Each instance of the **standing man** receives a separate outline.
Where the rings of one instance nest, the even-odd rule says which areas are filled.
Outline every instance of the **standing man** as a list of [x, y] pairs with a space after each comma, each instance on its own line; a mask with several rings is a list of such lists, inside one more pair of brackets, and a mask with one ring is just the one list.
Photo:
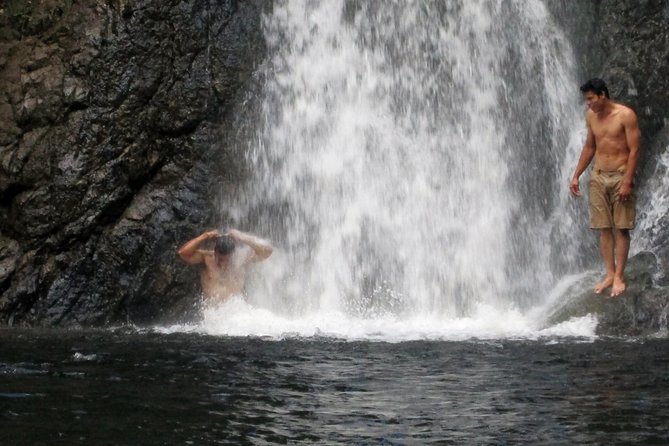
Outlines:
[[594, 167], [591, 175], [589, 188], [591, 228], [600, 230], [600, 245], [601, 253], [606, 269], [606, 277], [595, 286], [594, 293], [600, 293], [611, 286], [611, 297], [619, 296], [625, 291], [624, 272], [630, 245], [630, 230], [634, 228], [635, 214], [634, 176], [637, 165], [639, 153], [640, 133], [635, 112], [627, 106], [610, 101], [608, 89], [603, 80], [595, 78], [588, 81], [580, 87], [588, 107], [586, 115], [587, 137], [569, 188], [573, 196], [580, 197], [579, 178], [594, 158]]
[[[247, 272], [251, 264], [265, 260], [272, 254], [272, 248], [267, 242], [249, 234], [231, 228], [225, 235], [216, 230], [207, 231], [184, 244], [178, 251], [178, 255], [187, 263], [192, 265], [205, 264], [200, 274], [203, 295], [211, 302], [220, 303], [235, 295], [241, 294], [244, 286]], [[209, 241], [214, 241], [213, 249], [203, 249], [202, 245]]]

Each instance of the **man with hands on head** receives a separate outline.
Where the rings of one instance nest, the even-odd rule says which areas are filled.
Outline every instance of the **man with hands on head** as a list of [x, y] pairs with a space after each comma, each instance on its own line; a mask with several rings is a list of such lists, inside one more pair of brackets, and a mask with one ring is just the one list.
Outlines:
[[[244, 286], [247, 272], [251, 264], [265, 260], [272, 254], [272, 248], [269, 243], [255, 236], [231, 228], [229, 231], [223, 234], [216, 230], [206, 231], [183, 245], [178, 251], [178, 255], [189, 265], [205, 264], [200, 273], [202, 292], [207, 300], [214, 303], [222, 302], [232, 296], [241, 294]], [[209, 244], [214, 241], [213, 248], [205, 249], [204, 245]]]

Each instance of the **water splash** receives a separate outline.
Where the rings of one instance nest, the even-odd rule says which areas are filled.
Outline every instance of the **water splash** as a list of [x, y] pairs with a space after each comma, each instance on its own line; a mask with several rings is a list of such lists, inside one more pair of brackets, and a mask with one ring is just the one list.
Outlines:
[[577, 86], [570, 46], [540, 1], [394, 1], [382, 2], [288, 0], [276, 1], [264, 24], [270, 58], [266, 65], [263, 111], [256, 138], [249, 142], [249, 163], [256, 173], [232, 214], [242, 223], [255, 218], [255, 229], [278, 245], [272, 260], [263, 265], [248, 289], [250, 304], [285, 318], [316, 320], [323, 315], [341, 315], [340, 320], [433, 320], [448, 325], [480, 315], [481, 307], [520, 312], [541, 302], [560, 277], [579, 267], [579, 245], [583, 207], [568, 201], [566, 185], [582, 142]]
[[512, 339], [517, 340], [551, 340], [570, 339], [594, 340], [597, 320], [593, 315], [573, 318], [553, 326], [543, 326], [538, 319], [513, 309], [502, 311], [485, 304], [477, 304], [468, 317], [451, 318], [435, 315], [417, 315], [406, 317], [399, 317], [388, 314], [372, 318], [363, 318], [337, 312], [320, 312], [309, 317], [298, 318], [280, 315], [263, 308], [252, 306], [240, 297], [234, 297], [223, 304], [205, 309], [201, 323], [156, 327], [151, 330], [163, 333], [188, 332], [219, 336], [254, 336], [274, 340], [297, 338], [325, 338], [352, 341], [368, 341], [401, 342], [421, 340], [435, 340], [450, 341]]

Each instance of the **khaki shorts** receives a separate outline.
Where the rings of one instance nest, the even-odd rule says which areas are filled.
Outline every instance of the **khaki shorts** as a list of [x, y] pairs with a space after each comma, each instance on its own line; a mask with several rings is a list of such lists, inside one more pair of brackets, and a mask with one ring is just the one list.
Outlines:
[[596, 168], [591, 172], [589, 193], [590, 199], [589, 208], [590, 206], [591, 228], [595, 229], [615, 228], [620, 229], [633, 229], [635, 225], [635, 217], [636, 213], [635, 209], [636, 199], [634, 191], [628, 200], [624, 202], [620, 200], [619, 192], [624, 174], [624, 167], [614, 171], [604, 171]]

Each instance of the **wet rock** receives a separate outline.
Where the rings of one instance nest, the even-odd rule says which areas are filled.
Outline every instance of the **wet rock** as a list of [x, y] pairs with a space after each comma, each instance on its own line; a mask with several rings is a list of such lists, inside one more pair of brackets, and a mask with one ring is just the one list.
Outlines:
[[[245, 173], [235, 136], [245, 120], [253, 119], [253, 72], [265, 55], [261, 28], [261, 9], [272, 4], [262, 0], [153, 0], [93, 1], [45, 0], [39, 1], [7, 0], [0, 9], [0, 243], [0, 323], [13, 324], [90, 325], [130, 321], [139, 323], [178, 318], [196, 310], [197, 273], [179, 263], [174, 253], [178, 246], [204, 228], [218, 225], [214, 191], [230, 197]], [[614, 95], [638, 109], [645, 138], [650, 142], [665, 124], [669, 107], [667, 50], [667, 4], [661, 1], [630, 2], [615, 0], [584, 2], [554, 0], [546, 3], [555, 11], [562, 11], [564, 25], [571, 29], [584, 78], [594, 74], [609, 77]], [[613, 305], [631, 305], [638, 323], [647, 295], [662, 294], [661, 288], [642, 289], [643, 299], [634, 304], [626, 297]], [[663, 263], [669, 255], [667, 227], [658, 230], [656, 247]], [[641, 171], [647, 172], [659, 152], [647, 151]]]
[[669, 288], [657, 285], [654, 280], [661, 268], [655, 255], [649, 252], [643, 252], [629, 259], [626, 271], [626, 291], [620, 297], [612, 298], [607, 293], [595, 294], [591, 289], [600, 277], [592, 274], [575, 284], [566, 292], [558, 306], [551, 311], [547, 321], [550, 326], [567, 320], [573, 317], [581, 317], [591, 314], [596, 315], [598, 320], [597, 330], [598, 335], [623, 336], [647, 336], [665, 332], [667, 328], [667, 312], [669, 308]]
[[647, 144], [652, 140], [658, 131], [665, 127], [669, 108], [669, 96], [666, 92], [669, 84], [669, 3], [662, 0], [647, 0], [635, 2], [627, 0], [603, 0], [583, 2], [572, 2], [568, 0], [551, 0], [546, 3], [572, 42], [583, 80], [592, 77], [601, 77], [607, 81], [612, 98], [633, 107], [638, 114], [642, 133]]
[[197, 272], [179, 263], [174, 251], [198, 230], [219, 224], [213, 204], [217, 192], [242, 180], [243, 171], [230, 160], [242, 158], [235, 141], [234, 121], [253, 100], [245, 97], [255, 67], [264, 57], [264, 42], [259, 25], [264, 1], [144, 0], [113, 2], [50, 0], [31, 2], [12, 0], [0, 9], [0, 240], [0, 323], [19, 325], [95, 325], [118, 322], [140, 323], [191, 316], [197, 309]]
[[[642, 134], [641, 154], [636, 179], [638, 198], [638, 221], [647, 223], [633, 232], [634, 239], [644, 239], [644, 246], [655, 254], [659, 265], [654, 277], [654, 286], [629, 293], [633, 298], [626, 298], [611, 304], [607, 300], [607, 308], [617, 305], [632, 315], [643, 314], [647, 305], [663, 314], [662, 300], [666, 293], [665, 286], [669, 285], [669, 223], [668, 216], [649, 215], [655, 211], [656, 200], [668, 194], [665, 178], [667, 173], [666, 166], [659, 160], [669, 149], [669, 2], [661, 0], [648, 0], [633, 2], [626, 0], [604, 0], [584, 2], [574, 2], [566, 0], [550, 0], [546, 4], [565, 31], [572, 43], [579, 65], [580, 76], [583, 81], [594, 76], [607, 80], [612, 99], [631, 106], [637, 113]], [[606, 320], [600, 320], [602, 330], [608, 331]]]
[[0, 236], [0, 290], [3, 289], [3, 285], [11, 276], [15, 271], [20, 255], [20, 248], [17, 242], [9, 238]]

